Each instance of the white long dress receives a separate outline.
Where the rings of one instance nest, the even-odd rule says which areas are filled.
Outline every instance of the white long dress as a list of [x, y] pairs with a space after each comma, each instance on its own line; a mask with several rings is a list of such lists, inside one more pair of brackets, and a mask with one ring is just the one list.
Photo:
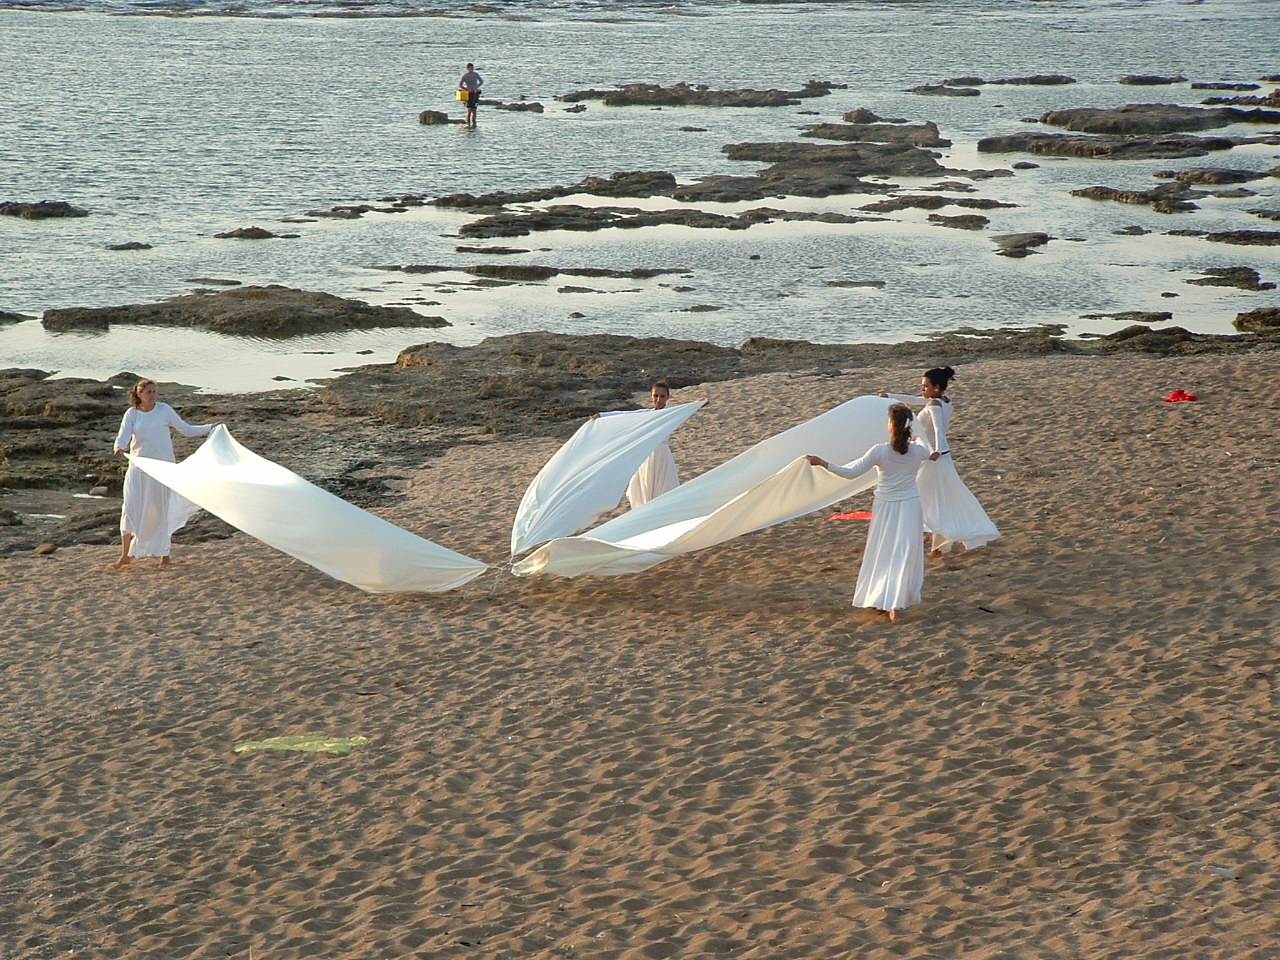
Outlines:
[[920, 468], [918, 483], [924, 511], [925, 530], [932, 535], [932, 549], [948, 553], [957, 542], [967, 550], [976, 549], [999, 537], [1000, 533], [979, 502], [958, 475], [947, 436], [954, 412], [954, 403], [945, 398], [931, 400], [918, 396], [890, 394], [888, 398], [924, 407], [916, 418], [916, 434], [932, 452], [941, 454], [936, 461], [926, 461]]
[[[628, 483], [626, 494], [632, 510], [679, 486], [680, 481], [672, 452], [668, 442], [664, 440], [639, 467]], [[628, 411], [609, 411], [599, 414], [603, 417]]]
[[830, 465], [830, 471], [847, 479], [854, 479], [874, 468], [877, 472], [877, 483], [865, 550], [852, 605], [889, 611], [904, 609], [920, 602], [924, 577], [923, 510], [916, 478], [921, 465], [930, 454], [923, 444], [912, 442], [906, 454], [900, 454], [888, 443], [878, 444], [857, 460], [844, 466]]
[[632, 510], [653, 499], [679, 486], [679, 477], [673, 455], [668, 442], [663, 441], [648, 457], [628, 482], [627, 495]]
[[[131, 557], [154, 556], [164, 557], [170, 555], [172, 534], [184, 525], [199, 508], [131, 464], [124, 478], [121, 533], [134, 536], [128, 553]], [[171, 462], [176, 461], [169, 429], [175, 429], [189, 437], [205, 436], [213, 425], [189, 425], [167, 404], [158, 401], [149, 412], [131, 406], [123, 416], [115, 444], [116, 449], [127, 449], [130, 454]]]

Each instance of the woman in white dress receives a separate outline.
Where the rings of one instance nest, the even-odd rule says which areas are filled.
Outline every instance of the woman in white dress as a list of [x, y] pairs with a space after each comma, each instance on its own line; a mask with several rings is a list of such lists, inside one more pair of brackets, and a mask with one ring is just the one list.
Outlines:
[[[632, 510], [679, 486], [679, 478], [676, 465], [669, 443], [664, 440], [641, 465], [628, 483], [626, 494]], [[661, 410], [667, 408], [670, 398], [670, 386], [663, 380], [652, 384], [650, 394], [652, 409]], [[593, 415], [592, 419], [613, 414], [621, 411], [610, 411], [605, 413]], [[706, 405], [710, 402], [703, 399], [702, 404]]]
[[890, 622], [897, 622], [899, 611], [920, 602], [924, 576], [923, 513], [916, 477], [923, 462], [939, 457], [911, 439], [910, 425], [914, 415], [908, 406], [897, 403], [890, 407], [888, 427], [890, 442], [876, 445], [860, 458], [844, 466], [836, 466], [817, 456], [807, 456], [809, 464], [822, 467], [846, 479], [855, 479], [874, 468], [878, 474], [865, 550], [857, 581], [853, 605], [887, 612]]
[[931, 557], [949, 551], [958, 543], [968, 550], [976, 549], [999, 537], [1000, 533], [975, 497], [958, 475], [947, 436], [955, 407], [946, 391], [956, 372], [948, 366], [927, 370], [921, 379], [921, 396], [880, 393], [881, 397], [923, 407], [917, 419], [917, 435], [937, 457], [934, 461], [921, 467], [918, 482], [924, 513], [925, 532], [932, 537]]
[[[120, 558], [110, 566], [117, 570], [129, 564], [134, 557], [159, 556], [161, 566], [168, 565], [172, 533], [184, 525], [199, 508], [131, 464], [124, 477], [121, 523], [122, 549]], [[142, 380], [129, 391], [130, 407], [124, 415], [114, 445], [115, 456], [126, 453], [175, 463], [170, 430], [174, 429], [191, 438], [208, 435], [214, 425], [189, 425], [167, 404], [157, 401], [157, 387], [154, 381]]]

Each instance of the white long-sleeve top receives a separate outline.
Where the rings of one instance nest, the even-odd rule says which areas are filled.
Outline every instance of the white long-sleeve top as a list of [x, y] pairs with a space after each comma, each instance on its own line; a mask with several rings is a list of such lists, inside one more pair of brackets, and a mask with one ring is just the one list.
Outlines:
[[887, 442], [873, 447], [859, 459], [843, 466], [828, 464], [828, 470], [846, 479], [856, 479], [873, 468], [877, 469], [877, 484], [874, 497], [882, 501], [891, 502], [908, 500], [920, 497], [916, 479], [917, 469], [931, 454], [922, 443], [909, 443], [906, 455], [899, 453]]
[[948, 453], [950, 448], [947, 433], [954, 410], [953, 404], [946, 398], [929, 399], [922, 396], [891, 394], [887, 394], [887, 398], [914, 406], [923, 406], [923, 410], [916, 417], [916, 434], [929, 448], [930, 452]]
[[212, 429], [212, 424], [194, 425], [186, 423], [170, 405], [158, 401], [152, 410], [145, 412], [136, 407], [130, 407], [124, 414], [115, 442], [115, 449], [126, 450], [131, 454], [171, 462], [176, 461], [170, 431], [171, 427], [188, 437], [206, 436]]

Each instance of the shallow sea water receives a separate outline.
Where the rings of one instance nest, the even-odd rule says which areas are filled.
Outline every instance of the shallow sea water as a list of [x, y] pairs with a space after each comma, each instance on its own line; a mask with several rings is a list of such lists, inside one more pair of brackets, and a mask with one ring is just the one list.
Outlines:
[[[1182, 75], [1193, 81], [1250, 80], [1280, 72], [1273, 39], [1280, 30], [1280, 0], [1063, 0], [924, 0], [793, 4], [497, 4], [492, 13], [476, 13], [404, 2], [340, 4], [256, 0], [225, 16], [226, 3], [9, 3], [0, 0], [0, 37], [12, 56], [0, 81], [0, 200], [63, 199], [90, 210], [88, 218], [32, 222], [0, 217], [0, 310], [35, 316], [49, 308], [150, 302], [205, 287], [204, 278], [282, 284], [414, 309], [452, 322], [441, 330], [383, 330], [272, 341], [179, 330], [114, 328], [108, 333], [47, 334], [36, 320], [0, 326], [0, 363], [102, 378], [123, 370], [218, 390], [255, 390], [322, 378], [357, 363], [390, 361], [405, 346], [433, 339], [469, 344], [489, 335], [537, 329], [683, 337], [736, 345], [754, 334], [832, 342], [897, 340], [964, 326], [1003, 327], [1058, 321], [1078, 332], [1114, 330], [1116, 321], [1080, 319], [1083, 313], [1168, 309], [1179, 326], [1227, 333], [1237, 312], [1276, 303], [1272, 295], [1185, 284], [1207, 266], [1249, 265], [1280, 281], [1280, 250], [1163, 236], [1168, 229], [1271, 229], [1247, 209], [1280, 207], [1280, 179], [1254, 181], [1250, 199], [1205, 199], [1196, 213], [1170, 216], [1139, 207], [1071, 198], [1070, 189], [1091, 184], [1146, 188], [1154, 171], [1201, 165], [1273, 169], [1280, 148], [1249, 147], [1194, 160], [1110, 162], [977, 154], [979, 137], [1022, 130], [1046, 109], [1156, 101], [1195, 104], [1208, 94], [1187, 86], [1133, 87], [1115, 83], [1127, 73]], [[1040, 168], [974, 183], [974, 194], [1020, 204], [986, 212], [992, 224], [980, 234], [938, 227], [918, 209], [857, 225], [774, 223], [734, 232], [677, 227], [548, 234], [473, 243], [456, 234], [474, 216], [432, 207], [352, 221], [280, 222], [313, 210], [396, 195], [543, 187], [622, 170], [665, 169], [684, 180], [757, 169], [723, 156], [724, 143], [797, 139], [804, 126], [863, 105], [889, 117], [935, 121], [955, 146], [941, 152], [951, 168], [993, 168], [1032, 158]], [[850, 84], [848, 89], [779, 109], [589, 108], [571, 115], [555, 95], [636, 81], [795, 89], [810, 78]], [[686, 267], [687, 273], [637, 281], [556, 277], [544, 284], [478, 288], [466, 273], [403, 274], [380, 264], [540, 263], [558, 267]], [[486, 77], [486, 98], [540, 100], [543, 115], [482, 109], [479, 130], [420, 126], [415, 115], [425, 108], [452, 110], [455, 79], [470, 58]], [[993, 78], [1061, 72], [1080, 80], [1070, 87], [986, 86], [978, 98], [920, 97], [905, 89], [968, 73]], [[858, 195], [703, 207], [728, 213], [763, 205], [852, 213], [877, 197]], [[1058, 239], [1023, 261], [995, 256], [990, 235], [1043, 229]], [[212, 234], [252, 224], [299, 237], [265, 241], [218, 240]], [[530, 253], [504, 257], [456, 254], [458, 244], [522, 246]], [[150, 251], [107, 251], [106, 245], [136, 240], [152, 244]], [[847, 280], [883, 280], [883, 288], [829, 286]], [[1113, 234], [1128, 224], [1154, 231], [1138, 238]], [[935, 182], [895, 180], [906, 191]], [[600, 292], [559, 293], [566, 284]], [[1255, 125], [1223, 132], [1257, 135]]]

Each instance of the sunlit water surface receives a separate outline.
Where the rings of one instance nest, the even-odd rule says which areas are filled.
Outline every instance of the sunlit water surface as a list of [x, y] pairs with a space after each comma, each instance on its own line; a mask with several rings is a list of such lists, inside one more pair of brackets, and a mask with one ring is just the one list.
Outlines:
[[[1280, 281], [1280, 247], [1233, 247], [1163, 234], [1171, 229], [1274, 229], [1246, 211], [1280, 206], [1280, 179], [1248, 183], [1256, 197], [1204, 200], [1196, 213], [1169, 216], [1141, 207], [1074, 199], [1069, 190], [1092, 184], [1147, 188], [1155, 171], [1209, 165], [1268, 170], [1278, 165], [1276, 146], [1251, 146], [1195, 160], [1108, 162], [977, 154], [979, 137], [1028, 129], [1024, 120], [1052, 108], [1201, 100], [1188, 84], [1136, 88], [1115, 82], [1126, 74], [1182, 75], [1193, 81], [1250, 80], [1278, 72], [1279, 0], [1076, 0], [934, 0], [828, 3], [508, 3], [487, 14], [411, 2], [84, 3], [0, 0], [0, 38], [8, 55], [0, 86], [0, 200], [66, 199], [92, 215], [35, 222], [0, 216], [0, 310], [35, 316], [50, 308], [149, 302], [207, 287], [207, 279], [280, 284], [415, 309], [451, 321], [448, 328], [379, 330], [281, 340], [229, 337], [191, 330], [115, 327], [109, 333], [47, 333], [36, 320], [0, 325], [0, 363], [100, 378], [125, 370], [217, 390], [255, 390], [321, 379], [353, 364], [390, 361], [405, 346], [433, 339], [464, 343], [515, 331], [607, 332], [694, 338], [735, 346], [754, 334], [834, 342], [898, 340], [954, 328], [1066, 323], [1076, 332], [1115, 330], [1116, 321], [1081, 319], [1085, 313], [1167, 309], [1176, 324], [1204, 332], [1229, 332], [1236, 312], [1277, 303], [1270, 294], [1185, 284], [1205, 267], [1249, 265]], [[727, 142], [794, 140], [808, 122], [833, 121], [859, 105], [885, 116], [934, 121], [956, 145], [942, 152], [947, 166], [967, 169], [1041, 163], [1012, 177], [976, 181], [974, 194], [1019, 204], [990, 211], [982, 233], [938, 227], [919, 209], [856, 225], [773, 223], [735, 232], [676, 227], [545, 234], [487, 242], [529, 249], [515, 256], [459, 255], [457, 229], [475, 216], [432, 207], [347, 221], [281, 222], [342, 203], [556, 185], [622, 170], [663, 169], [684, 180], [758, 169], [722, 155]], [[777, 109], [565, 108], [556, 95], [636, 81], [795, 89], [811, 78], [849, 84], [832, 95]], [[407, 274], [384, 269], [393, 263], [466, 266], [477, 262], [686, 269], [642, 281], [557, 277], [542, 284], [482, 288], [466, 273]], [[469, 59], [486, 75], [485, 97], [542, 101], [544, 114], [482, 110], [479, 130], [418, 125], [422, 109], [454, 110], [455, 80]], [[969, 74], [993, 78], [1064, 72], [1080, 81], [1070, 86], [985, 86], [980, 97], [927, 98], [904, 92], [911, 86]], [[1058, 238], [1024, 261], [997, 257], [992, 234], [1043, 230]], [[877, 197], [860, 196], [701, 207], [731, 213], [762, 205], [852, 213]], [[297, 239], [215, 240], [215, 233], [254, 224]], [[108, 251], [127, 240], [152, 244], [150, 250]], [[848, 280], [883, 280], [881, 288], [829, 285]], [[1153, 232], [1136, 238], [1113, 233], [1131, 224]], [[1221, 132], [1254, 135], [1270, 130], [1240, 126]], [[622, 207], [672, 204], [624, 199]], [[898, 179], [906, 190], [935, 183]]]

